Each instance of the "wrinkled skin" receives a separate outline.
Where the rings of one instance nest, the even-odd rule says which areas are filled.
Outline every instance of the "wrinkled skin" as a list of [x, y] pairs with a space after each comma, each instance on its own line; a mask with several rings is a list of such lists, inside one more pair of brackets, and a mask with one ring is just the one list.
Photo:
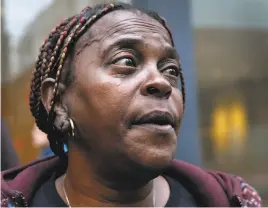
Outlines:
[[[61, 102], [56, 105], [55, 110], [69, 116], [75, 123], [75, 137], [69, 146], [69, 161], [67, 175], [69, 187], [85, 191], [88, 187], [93, 188], [94, 184], [101, 190], [100, 186], [96, 185], [92, 178], [105, 186], [117, 191], [121, 190], [136, 189], [142, 190], [148, 194], [151, 189], [148, 182], [159, 175], [171, 162], [175, 154], [179, 128], [183, 113], [182, 95], [177, 86], [179, 82], [179, 59], [172, 45], [170, 37], [166, 29], [157, 21], [147, 16], [128, 11], [115, 11], [106, 15], [96, 22], [78, 41], [76, 45], [73, 59], [74, 73], [75, 78], [73, 83], [64, 91]], [[135, 121], [145, 115], [153, 112], [168, 115], [173, 121], [173, 126], [149, 125], [134, 125]], [[48, 111], [53, 87], [53, 80], [42, 85], [43, 101]], [[74, 182], [77, 177], [84, 180], [79, 182]], [[73, 192], [68, 188], [69, 193]]]

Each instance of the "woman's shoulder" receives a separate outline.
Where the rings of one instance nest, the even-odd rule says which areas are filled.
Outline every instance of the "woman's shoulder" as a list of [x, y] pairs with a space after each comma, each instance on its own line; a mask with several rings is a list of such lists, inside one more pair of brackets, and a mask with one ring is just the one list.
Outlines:
[[[240, 177], [217, 171], [205, 170], [199, 167], [183, 161], [174, 160], [171, 167], [164, 174], [176, 180], [188, 190], [203, 206], [223, 207], [233, 206], [240, 207], [244, 206], [253, 207], [260, 207], [262, 202], [260, 197], [256, 190]], [[17, 206], [23, 206], [27, 205], [27, 202], [31, 200], [34, 194], [34, 190], [40, 186], [53, 176], [55, 176], [55, 169], [59, 172], [63, 172], [65, 171], [57, 156], [52, 156], [38, 160], [24, 166], [15, 168], [1, 172], [1, 206], [7, 206], [10, 204]]]
[[55, 170], [60, 171], [61, 173], [61, 168], [63, 168], [57, 156], [51, 156], [49, 157], [43, 158], [39, 160], [34, 161], [26, 165], [19, 167], [17, 167], [1, 172], [1, 206], [7, 206], [10, 204], [17, 206], [22, 206], [27, 205], [27, 202], [32, 198], [35, 189], [43, 184], [47, 180], [55, 175]]
[[224, 207], [233, 206], [237, 206], [260, 207], [262, 203], [261, 198], [256, 190], [251, 186], [241, 177], [226, 173], [218, 171], [208, 170], [203, 169], [195, 165], [182, 161], [174, 160], [171, 167], [165, 173], [178, 181], [186, 188], [205, 206], [226, 206]]

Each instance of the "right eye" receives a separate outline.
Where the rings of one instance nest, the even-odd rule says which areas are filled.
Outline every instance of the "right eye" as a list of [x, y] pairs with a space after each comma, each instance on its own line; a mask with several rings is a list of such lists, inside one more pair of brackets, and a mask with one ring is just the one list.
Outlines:
[[136, 67], [137, 65], [133, 59], [131, 58], [121, 58], [114, 62], [115, 65], [124, 66]]

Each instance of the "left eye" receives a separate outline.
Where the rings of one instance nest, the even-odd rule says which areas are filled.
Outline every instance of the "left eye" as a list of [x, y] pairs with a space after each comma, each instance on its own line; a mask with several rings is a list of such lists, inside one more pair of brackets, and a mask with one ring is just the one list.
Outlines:
[[179, 73], [177, 69], [171, 68], [166, 68], [168, 69], [164, 70], [164, 73], [166, 73], [170, 75], [178, 77], [179, 75]]
[[136, 64], [134, 60], [130, 58], [122, 58], [118, 60], [114, 63], [117, 65], [126, 66], [136, 67]]

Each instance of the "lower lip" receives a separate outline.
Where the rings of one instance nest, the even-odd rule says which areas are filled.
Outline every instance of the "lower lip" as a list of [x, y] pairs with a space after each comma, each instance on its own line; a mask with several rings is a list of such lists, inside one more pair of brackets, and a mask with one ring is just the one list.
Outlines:
[[158, 133], [169, 133], [174, 131], [173, 127], [170, 125], [165, 125], [149, 124], [143, 124], [139, 125], [133, 125], [133, 127], [137, 127], [142, 128]]

